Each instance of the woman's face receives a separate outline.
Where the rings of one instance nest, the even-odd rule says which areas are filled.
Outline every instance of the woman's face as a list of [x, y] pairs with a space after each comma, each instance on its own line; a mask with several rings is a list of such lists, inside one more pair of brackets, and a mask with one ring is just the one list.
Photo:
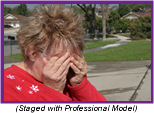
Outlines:
[[49, 52], [45, 54], [45, 53], [38, 52], [35, 58], [35, 62], [34, 60], [33, 65], [31, 70], [32, 70], [33, 77], [37, 80], [41, 82], [43, 82], [43, 69], [45, 65], [45, 63], [43, 59], [44, 59], [45, 57], [48, 62], [52, 56], [56, 55], [57, 57], [57, 55], [60, 56], [64, 53], [69, 52], [71, 53], [69, 54], [72, 54], [72, 50], [69, 46], [64, 52], [64, 50], [63, 46], [59, 45], [59, 47], [53, 54], [52, 47]]

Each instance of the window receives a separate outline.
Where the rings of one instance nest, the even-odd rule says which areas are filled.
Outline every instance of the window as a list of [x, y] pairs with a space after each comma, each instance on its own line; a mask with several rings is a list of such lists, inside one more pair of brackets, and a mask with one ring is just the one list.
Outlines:
[[13, 26], [16, 26], [16, 22], [13, 22]]

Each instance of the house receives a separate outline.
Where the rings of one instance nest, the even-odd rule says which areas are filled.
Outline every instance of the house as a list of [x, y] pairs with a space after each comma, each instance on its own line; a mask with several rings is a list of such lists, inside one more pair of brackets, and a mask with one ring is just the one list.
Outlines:
[[148, 15], [151, 15], [151, 8], [148, 9], [144, 12], [131, 12], [127, 14], [120, 18], [121, 19], [128, 19], [133, 20], [131, 19], [136, 19], [141, 16], [144, 17]]
[[95, 13], [97, 17], [102, 17], [102, 9], [95, 8]]
[[15, 28], [18, 27], [20, 27], [20, 23], [23, 19], [27, 18], [26, 17], [22, 15], [12, 14], [6, 14], [8, 15], [4, 16], [4, 25], [10, 25]]
[[[95, 8], [95, 13], [97, 17], [101, 17], [102, 19], [102, 9], [101, 8], [99, 9], [100, 8]], [[109, 14], [111, 12], [111, 8], [109, 6]]]

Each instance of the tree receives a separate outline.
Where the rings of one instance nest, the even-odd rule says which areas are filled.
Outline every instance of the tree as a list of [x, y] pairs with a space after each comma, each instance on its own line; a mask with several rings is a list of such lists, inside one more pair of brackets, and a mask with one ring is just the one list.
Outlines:
[[121, 17], [132, 11], [133, 12], [144, 12], [146, 9], [151, 8], [151, 4], [119, 4], [118, 10], [118, 14], [119, 13]]
[[76, 6], [72, 6], [74, 10], [75, 13], [79, 14], [83, 14], [84, 12], [82, 9]]
[[143, 12], [144, 10], [144, 5], [142, 4], [134, 4], [136, 5], [131, 4], [129, 5], [133, 5], [132, 9], [130, 9], [134, 12]]
[[4, 16], [11, 12], [11, 8], [9, 7], [4, 6]]
[[11, 9], [11, 14], [18, 14], [18, 6], [16, 6]]
[[151, 8], [151, 4], [129, 4], [129, 6], [132, 12], [144, 12], [146, 9]]
[[130, 24], [131, 20], [127, 19], [121, 19], [115, 23], [115, 29], [117, 33], [121, 31], [119, 30], [122, 30], [122, 33], [126, 33]]
[[46, 4], [40, 4], [36, 6], [30, 11], [29, 15], [34, 15], [32, 14], [38, 13], [36, 12], [43, 10], [41, 9], [43, 5], [44, 6]]
[[141, 4], [144, 5], [145, 10], [146, 9], [151, 8], [151, 4]]
[[102, 11], [102, 30], [103, 36], [102, 40], [106, 40], [106, 20], [108, 16], [109, 12], [109, 8], [108, 4], [105, 4], [105, 6], [102, 4], [100, 4]]
[[108, 17], [108, 22], [110, 23], [114, 23], [115, 21], [120, 19], [120, 16], [117, 10], [114, 10], [113, 12], [112, 10]]
[[96, 29], [100, 30], [101, 28], [102, 30], [102, 18], [100, 17], [96, 17]]
[[115, 27], [117, 22], [119, 21], [120, 17], [120, 16], [117, 10], [113, 10], [113, 12], [112, 10], [108, 17], [107, 22], [107, 26], [109, 27], [108, 32], [109, 30], [109, 33], [114, 30]]
[[133, 40], [137, 40], [142, 39], [151, 38], [151, 16], [145, 16], [147, 17], [142, 18], [144, 17], [139, 17], [139, 18], [132, 21], [130, 25], [130, 36]]
[[96, 24], [95, 11], [96, 4], [91, 5], [93, 4], [88, 5], [84, 4], [80, 5], [82, 4], [77, 4], [85, 13], [86, 21], [88, 21], [89, 22], [91, 27], [92, 27], [93, 31], [92, 29], [93, 34], [96, 28]]
[[129, 13], [131, 10], [128, 4], [119, 4], [118, 10], [117, 10], [121, 17]]
[[25, 4], [20, 4], [17, 9], [17, 13], [24, 16], [28, 16], [29, 12], [28, 8], [27, 10], [27, 5]]

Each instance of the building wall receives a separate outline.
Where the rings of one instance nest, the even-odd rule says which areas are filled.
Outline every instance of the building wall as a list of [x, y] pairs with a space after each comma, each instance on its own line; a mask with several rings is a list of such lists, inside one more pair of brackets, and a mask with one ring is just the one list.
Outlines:
[[102, 17], [102, 15], [97, 12], [95, 12], [95, 13], [97, 17]]
[[126, 17], [124, 18], [127, 19], [133, 19], [138, 18], [138, 16], [131, 14]]
[[15, 19], [11, 16], [7, 16], [6, 19]]

